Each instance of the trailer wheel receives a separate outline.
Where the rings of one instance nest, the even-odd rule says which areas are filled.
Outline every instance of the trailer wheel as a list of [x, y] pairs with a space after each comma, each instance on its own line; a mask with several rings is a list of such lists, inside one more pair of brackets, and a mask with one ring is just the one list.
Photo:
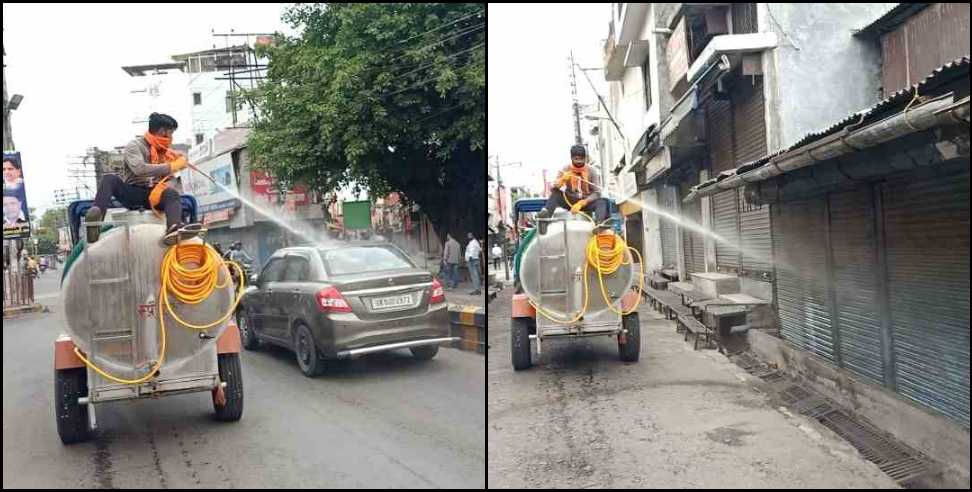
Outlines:
[[640, 321], [638, 313], [636, 312], [622, 317], [622, 325], [626, 330], [626, 343], [622, 344], [619, 337], [618, 347], [619, 351], [620, 359], [625, 362], [636, 362], [639, 360], [640, 348]]
[[85, 368], [72, 368], [70, 369], [55, 370], [55, 414], [58, 434], [63, 444], [70, 444], [88, 440], [91, 436], [88, 409], [87, 405], [78, 404], [78, 398], [88, 396], [87, 375]]
[[216, 419], [220, 421], [237, 421], [241, 418], [243, 409], [243, 387], [240, 358], [239, 353], [218, 354], [218, 366], [220, 381], [227, 383], [224, 389], [225, 405], [217, 405], [215, 393], [213, 397], [213, 401]]
[[511, 319], [511, 356], [513, 368], [518, 371], [526, 369], [531, 366], [531, 351], [529, 335], [530, 333], [530, 319], [519, 317]]

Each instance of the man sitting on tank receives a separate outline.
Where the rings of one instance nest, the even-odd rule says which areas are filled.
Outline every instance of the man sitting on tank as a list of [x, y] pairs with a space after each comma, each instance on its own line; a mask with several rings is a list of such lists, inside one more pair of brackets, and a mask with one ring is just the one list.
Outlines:
[[[123, 152], [123, 164], [120, 175], [106, 173], [99, 184], [94, 203], [85, 216], [87, 222], [101, 222], [113, 197], [129, 209], [151, 209], [163, 211], [166, 218], [166, 227], [163, 242], [169, 245], [176, 243], [179, 232], [186, 226], [182, 222], [182, 207], [179, 193], [167, 184], [167, 178], [187, 167], [188, 163], [185, 157], [170, 149], [173, 134], [178, 125], [174, 118], [165, 114], [153, 113], [149, 116], [148, 130], [144, 135], [137, 137], [126, 146]], [[100, 234], [100, 226], [87, 226], [87, 239], [90, 244], [96, 242]]]
[[[551, 193], [544, 207], [537, 214], [538, 219], [544, 219], [549, 218], [557, 207], [568, 209], [575, 214], [582, 211], [592, 215], [596, 223], [595, 233], [611, 229], [604, 223], [608, 218], [608, 202], [600, 196], [600, 176], [596, 169], [588, 165], [586, 149], [583, 145], [573, 145], [571, 149], [571, 164], [562, 169], [558, 175], [558, 179], [551, 188]], [[539, 234], [545, 234], [548, 221], [538, 220], [538, 230]]]

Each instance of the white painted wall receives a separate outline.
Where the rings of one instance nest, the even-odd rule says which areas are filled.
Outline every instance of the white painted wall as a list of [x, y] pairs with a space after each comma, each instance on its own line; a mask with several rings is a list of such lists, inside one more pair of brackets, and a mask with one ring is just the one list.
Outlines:
[[130, 129], [127, 134], [118, 137], [118, 141], [126, 143], [135, 136], [144, 134], [148, 128], [148, 116], [155, 111], [173, 116], [180, 125], [174, 136], [174, 142], [190, 144], [194, 142], [191, 130], [192, 123], [188, 82], [188, 75], [178, 69], [170, 69], [164, 74], [152, 74], [130, 77], [127, 99], [130, 110]]

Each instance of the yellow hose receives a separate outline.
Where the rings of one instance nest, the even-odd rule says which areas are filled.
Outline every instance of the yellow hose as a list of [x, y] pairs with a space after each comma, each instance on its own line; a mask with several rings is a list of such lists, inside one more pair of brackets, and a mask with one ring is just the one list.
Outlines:
[[[226, 320], [235, 310], [245, 288], [245, 280], [242, 268], [237, 263], [224, 260], [209, 244], [178, 244], [169, 248], [162, 261], [161, 268], [160, 302], [174, 319], [187, 328], [205, 330]], [[176, 315], [168, 296], [170, 291], [177, 300], [185, 304], [197, 304], [209, 297], [216, 288], [225, 288], [230, 280], [228, 276], [222, 283], [217, 284], [219, 273], [223, 264], [229, 264], [236, 269], [241, 279], [234, 302], [227, 313], [212, 323], [205, 325], [194, 325], [183, 320]], [[165, 312], [159, 309], [160, 336], [161, 340], [158, 361], [153, 369], [140, 379], [126, 380], [110, 375], [87, 360], [76, 346], [74, 350], [79, 359], [103, 377], [117, 383], [134, 385], [142, 383], [154, 377], [164, 361], [166, 349]], [[199, 265], [193, 269], [186, 264]]]
[[[644, 284], [644, 271], [640, 269], [639, 292], [637, 300], [630, 310], [624, 311], [615, 309], [607, 294], [602, 275], [610, 275], [614, 273], [624, 264], [632, 264], [631, 261], [624, 262], [624, 252], [629, 249], [632, 253], [631, 260], [637, 254], [640, 265], [644, 262], [638, 250], [627, 245], [624, 239], [616, 235], [601, 235], [597, 234], [591, 238], [586, 248], [587, 260], [584, 270], [584, 302], [581, 310], [570, 320], [556, 319], [532, 301], [528, 302], [542, 315], [551, 321], [561, 324], [571, 324], [582, 318], [588, 308], [588, 294], [587, 277], [588, 267], [593, 266], [597, 271], [602, 296], [607, 306], [611, 311], [624, 316], [630, 314], [636, 310], [641, 300]], [[597, 227], [595, 220], [586, 213], [579, 213]], [[573, 206], [564, 193], [564, 200], [568, 205]]]

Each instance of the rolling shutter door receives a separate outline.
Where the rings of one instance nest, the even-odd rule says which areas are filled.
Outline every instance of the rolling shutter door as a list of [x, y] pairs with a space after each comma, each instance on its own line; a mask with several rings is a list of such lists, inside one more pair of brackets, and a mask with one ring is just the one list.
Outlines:
[[[681, 227], [682, 232], [683, 250], [685, 257], [686, 274], [705, 272], [704, 251], [704, 239], [701, 234], [685, 227]], [[682, 203], [682, 215], [691, 222], [701, 225], [701, 200], [695, 200], [688, 203]], [[683, 186], [682, 195], [687, 195], [691, 185], [683, 181], [682, 186]]]
[[[739, 78], [734, 85], [735, 95], [732, 106], [735, 132], [734, 147], [734, 156], [737, 166], [760, 158], [766, 155], [766, 131], [765, 126], [762, 76]], [[740, 189], [739, 223], [740, 243], [743, 250], [742, 261], [742, 269], [751, 272], [772, 272], [772, 249], [769, 207], [748, 205], [742, 202], [744, 194]]]
[[[714, 232], [726, 240], [734, 244], [739, 244], [739, 236], [737, 204], [737, 190], [727, 190], [713, 196], [712, 204], [713, 208]], [[717, 266], [720, 270], [739, 271], [740, 259], [738, 250], [716, 241], [716, 254]]]
[[878, 384], [884, 384], [884, 371], [882, 353], [882, 302], [878, 290], [876, 236], [872, 193], [870, 187], [862, 190], [830, 194], [831, 241], [834, 281], [839, 331], [839, 349], [841, 365], [852, 373]]
[[[662, 257], [664, 265], [673, 267], [677, 265], [676, 234], [675, 224], [670, 220], [664, 217], [659, 217], [662, 246]], [[670, 186], [661, 186], [657, 188], [660, 205], [663, 210], [675, 216], [675, 189]]]
[[968, 428], [970, 403], [969, 395], [970, 373], [969, 302], [969, 211], [970, 189], [967, 159], [949, 175], [921, 178], [912, 176], [886, 181], [882, 194], [887, 255], [887, 262], [896, 388], [903, 397], [938, 411]]
[[777, 268], [777, 289], [781, 336], [798, 347], [817, 355], [833, 363], [834, 357], [827, 273], [827, 248], [825, 238], [821, 236], [826, 226], [825, 205], [823, 197], [774, 205], [774, 209], [779, 211], [776, 242], [778, 259]]
[[[710, 99], [707, 108], [707, 122], [710, 157], [714, 175], [734, 168], [732, 132], [732, 109], [729, 100]], [[736, 190], [728, 190], [712, 196], [713, 222], [714, 232], [733, 244], [739, 244], [739, 226]], [[716, 263], [719, 270], [739, 271], [739, 251], [716, 241]]]
[[756, 3], [733, 3], [731, 8], [732, 28], [732, 34], [744, 34], [757, 32]]

